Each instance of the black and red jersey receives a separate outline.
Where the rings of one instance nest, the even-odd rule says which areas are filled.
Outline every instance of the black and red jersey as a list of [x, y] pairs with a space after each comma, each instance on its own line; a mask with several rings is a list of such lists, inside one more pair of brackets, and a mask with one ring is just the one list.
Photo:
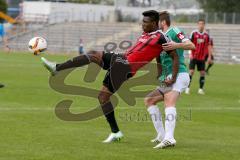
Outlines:
[[200, 32], [196, 30], [191, 33], [190, 39], [194, 44], [196, 48], [194, 51], [193, 49], [191, 54], [192, 59], [200, 60], [204, 60], [206, 55], [206, 51], [208, 50], [208, 46], [210, 45], [210, 38], [208, 33], [206, 32], [204, 32], [200, 33]]
[[159, 56], [163, 50], [161, 45], [168, 42], [168, 40], [164, 34], [160, 30], [149, 33], [143, 33], [140, 38], [139, 37], [136, 43], [136, 44], [126, 51], [125, 56], [129, 63], [131, 67], [132, 73], [135, 74], [137, 70], [138, 70], [145, 65], [151, 61]]

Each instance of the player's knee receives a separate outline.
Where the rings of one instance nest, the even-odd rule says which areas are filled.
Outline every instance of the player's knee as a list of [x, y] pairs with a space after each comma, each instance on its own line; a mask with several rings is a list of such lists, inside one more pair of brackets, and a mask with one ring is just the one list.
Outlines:
[[99, 99], [100, 104], [103, 104], [109, 101], [110, 99], [110, 97], [103, 92], [100, 92], [98, 96], [98, 101]]
[[89, 57], [90, 61], [95, 63], [100, 64], [101, 63], [102, 55], [103, 53], [98, 51], [92, 50], [91, 50], [87, 52], [87, 56]]
[[155, 104], [152, 98], [150, 97], [145, 97], [144, 99], [144, 103], [146, 107], [148, 107], [152, 105], [156, 105]]
[[205, 71], [201, 71], [200, 74], [200, 76], [205, 76]]
[[191, 76], [194, 74], [194, 70], [190, 70], [189, 73]]

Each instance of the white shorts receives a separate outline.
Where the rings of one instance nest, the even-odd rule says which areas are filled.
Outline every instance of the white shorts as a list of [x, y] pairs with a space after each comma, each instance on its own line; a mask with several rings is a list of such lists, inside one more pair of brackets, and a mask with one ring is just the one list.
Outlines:
[[[189, 86], [190, 80], [189, 74], [185, 72], [181, 73], [179, 73], [177, 77], [176, 81], [172, 86], [168, 86], [164, 85], [164, 84], [157, 87], [157, 91], [158, 89], [160, 93], [163, 94], [164, 94], [168, 92], [174, 90], [172, 91], [176, 91], [180, 93], [181, 93]], [[166, 78], [171, 78], [172, 75], [170, 75]]]

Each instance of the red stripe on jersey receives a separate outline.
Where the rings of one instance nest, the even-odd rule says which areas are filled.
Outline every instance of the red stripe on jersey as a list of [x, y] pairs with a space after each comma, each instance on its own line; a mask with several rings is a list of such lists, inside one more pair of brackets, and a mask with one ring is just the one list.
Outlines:
[[201, 33], [197, 31], [193, 31], [191, 39], [192, 41], [195, 45], [196, 49], [194, 50], [192, 50], [192, 55], [193, 59], [200, 60], [204, 60], [206, 55], [206, 51], [210, 42], [209, 41], [209, 37], [208, 33], [205, 32]]
[[141, 37], [138, 40], [136, 44], [125, 53], [125, 55], [131, 67], [132, 73], [133, 75], [142, 67], [151, 61], [155, 58], [158, 57], [163, 50], [161, 45], [162, 43], [166, 43], [166, 40], [164, 35], [158, 31], [150, 33], [143, 33]]

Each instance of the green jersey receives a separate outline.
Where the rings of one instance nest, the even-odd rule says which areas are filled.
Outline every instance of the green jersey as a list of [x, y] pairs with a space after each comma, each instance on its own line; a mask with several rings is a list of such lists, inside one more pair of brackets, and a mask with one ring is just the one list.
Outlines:
[[[172, 74], [172, 70], [173, 64], [172, 59], [164, 50], [160, 55], [160, 61], [162, 68], [162, 74], [159, 79], [160, 81], [164, 81], [167, 76]], [[165, 34], [166, 34], [169, 39], [177, 43], [180, 43], [185, 41], [188, 40], [184, 35], [184, 34], [179, 28], [175, 27], [170, 27]], [[184, 50], [182, 49], [176, 49], [176, 51], [179, 57], [179, 69], [178, 73], [187, 72], [187, 68], [184, 62]]]

